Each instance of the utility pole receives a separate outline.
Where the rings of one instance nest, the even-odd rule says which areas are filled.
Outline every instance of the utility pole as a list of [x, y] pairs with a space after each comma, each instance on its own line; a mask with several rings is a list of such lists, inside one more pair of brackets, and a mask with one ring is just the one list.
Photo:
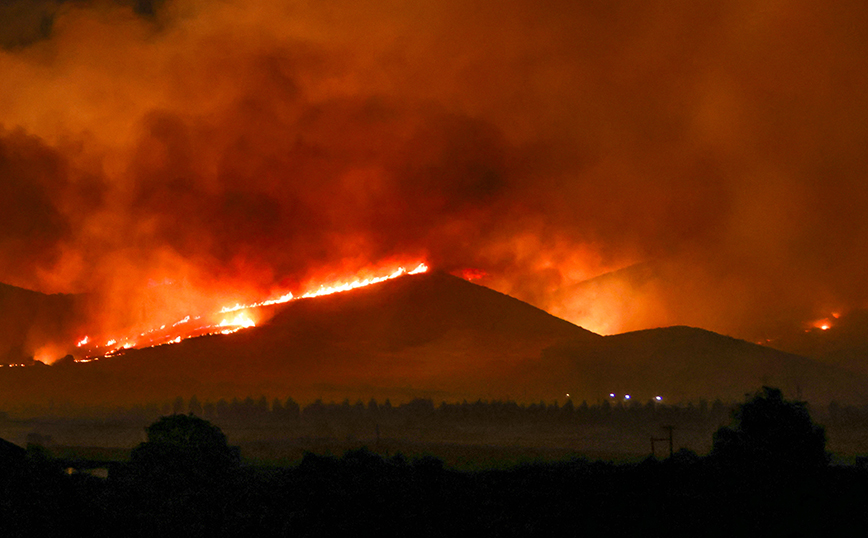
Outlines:
[[660, 427], [668, 431], [668, 437], [664, 438], [656, 438], [652, 437], [650, 438], [652, 455], [656, 455], [655, 452], [655, 442], [668, 441], [669, 447], [669, 457], [672, 457], [674, 451], [673, 434], [674, 425], [664, 425]]

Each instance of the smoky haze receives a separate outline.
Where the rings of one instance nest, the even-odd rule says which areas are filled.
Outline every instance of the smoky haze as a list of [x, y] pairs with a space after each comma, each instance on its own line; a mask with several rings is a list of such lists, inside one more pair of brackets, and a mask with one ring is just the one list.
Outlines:
[[482, 282], [595, 331], [610, 333], [669, 324], [687, 324], [745, 337], [867, 303], [864, 277], [868, 255], [868, 152], [868, 8], [863, 1], [787, 2], [554, 1], [456, 2], [333, 1], [312, 3], [265, 1], [70, 2], [9, 0], [0, 7], [0, 281], [48, 292], [89, 292], [100, 298], [90, 313], [105, 326], [142, 323], [196, 306], [293, 287], [317, 276], [350, 273], [373, 264], [423, 259], [439, 269], [485, 272]]

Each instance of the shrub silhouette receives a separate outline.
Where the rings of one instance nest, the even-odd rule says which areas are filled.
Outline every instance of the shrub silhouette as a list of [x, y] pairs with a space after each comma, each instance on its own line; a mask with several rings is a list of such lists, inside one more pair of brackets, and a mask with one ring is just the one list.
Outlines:
[[722, 427], [714, 435], [712, 455], [722, 462], [751, 466], [759, 465], [777, 467], [782, 466], [815, 467], [827, 464], [829, 459], [825, 447], [826, 440], [824, 428], [813, 423], [805, 402], [789, 401], [785, 400], [780, 389], [764, 386], [752, 399], [739, 406], [733, 413], [735, 427]]
[[131, 452], [131, 464], [140, 477], [170, 485], [183, 485], [192, 486], [219, 483], [241, 464], [238, 448], [228, 446], [225, 435], [218, 427], [203, 419], [190, 415], [172, 415], [162, 417], [146, 429], [148, 441], [139, 445]]

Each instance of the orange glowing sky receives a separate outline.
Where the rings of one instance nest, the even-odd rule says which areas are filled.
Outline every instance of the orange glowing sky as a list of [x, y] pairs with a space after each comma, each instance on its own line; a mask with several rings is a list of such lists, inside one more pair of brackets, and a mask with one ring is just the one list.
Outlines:
[[502, 2], [343, 0], [324, 2], [9, 0], [0, 11], [0, 281], [46, 292], [90, 293], [89, 323], [100, 331], [183, 318], [192, 306], [202, 311], [419, 260], [520, 298], [597, 332], [610, 333], [660, 325], [687, 324], [754, 339], [785, 323], [795, 326], [868, 303], [864, 280], [868, 263], [868, 116], [868, 7], [863, 1], [723, 2], [507, 0]]

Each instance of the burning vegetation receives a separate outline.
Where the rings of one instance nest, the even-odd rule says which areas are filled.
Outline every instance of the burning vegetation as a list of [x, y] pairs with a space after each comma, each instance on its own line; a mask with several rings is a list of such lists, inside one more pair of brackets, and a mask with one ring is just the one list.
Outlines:
[[189, 316], [170, 324], [164, 324], [159, 327], [146, 330], [138, 334], [120, 338], [111, 337], [103, 344], [87, 335], [80, 339], [76, 344], [83, 356], [75, 362], [90, 362], [101, 357], [109, 357], [121, 355], [127, 350], [145, 348], [178, 343], [189, 338], [219, 334], [230, 334], [246, 328], [255, 327], [263, 314], [262, 307], [284, 304], [294, 300], [314, 298], [348, 291], [376, 284], [408, 275], [414, 275], [427, 272], [429, 267], [423, 261], [410, 270], [400, 267], [384, 275], [322, 284], [296, 296], [291, 291], [277, 297], [247, 304], [238, 304], [222, 307], [217, 313]]

